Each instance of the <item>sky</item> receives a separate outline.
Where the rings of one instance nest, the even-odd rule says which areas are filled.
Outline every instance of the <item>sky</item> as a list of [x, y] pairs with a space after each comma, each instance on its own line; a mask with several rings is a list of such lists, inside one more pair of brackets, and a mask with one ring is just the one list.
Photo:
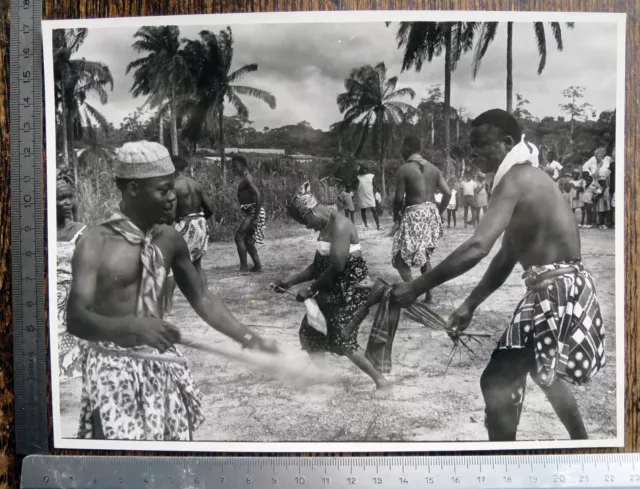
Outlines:
[[[344, 91], [344, 82], [353, 68], [367, 64], [386, 63], [388, 76], [399, 76], [398, 88], [411, 86], [416, 92], [415, 105], [426, 95], [429, 87], [435, 84], [444, 84], [444, 55], [424, 65], [420, 73], [412, 69], [401, 73], [402, 53], [396, 42], [397, 23], [388, 27], [381, 23], [269, 24], [231, 25], [235, 39], [234, 70], [248, 63], [258, 63], [259, 69], [242, 80], [242, 84], [270, 91], [276, 97], [277, 105], [273, 110], [262, 102], [247, 97], [243, 98], [256, 129], [273, 128], [306, 120], [315, 128], [326, 130], [342, 118], [336, 103], [336, 97]], [[532, 22], [516, 22], [514, 26], [513, 59], [514, 94], [520, 93], [531, 102], [528, 108], [533, 115], [539, 117], [563, 115], [558, 105], [564, 102], [561, 91], [572, 85], [584, 87], [585, 99], [599, 112], [615, 108], [616, 94], [616, 26], [612, 23], [576, 23], [573, 29], [563, 28], [564, 51], [557, 51], [548, 25], [546, 31], [548, 43], [546, 68], [541, 75], [537, 75], [538, 57]], [[135, 99], [131, 96], [132, 74], [125, 75], [126, 65], [140, 56], [131, 47], [136, 28], [122, 27], [92, 27], [85, 42], [75, 56], [105, 63], [110, 67], [115, 83], [107, 104], [98, 108], [117, 127], [124, 118], [145, 102], [143, 97]], [[451, 103], [455, 107], [463, 106], [471, 117], [492, 107], [506, 108], [506, 24], [500, 23], [496, 38], [484, 58], [476, 80], [472, 78], [472, 52], [464, 55], [452, 77]], [[210, 25], [206, 26], [181, 26], [181, 37], [196, 38], [201, 30], [206, 29], [217, 32], [227, 26]], [[233, 108], [227, 107], [224, 114], [233, 115]], [[91, 103], [101, 106], [94, 98]]]

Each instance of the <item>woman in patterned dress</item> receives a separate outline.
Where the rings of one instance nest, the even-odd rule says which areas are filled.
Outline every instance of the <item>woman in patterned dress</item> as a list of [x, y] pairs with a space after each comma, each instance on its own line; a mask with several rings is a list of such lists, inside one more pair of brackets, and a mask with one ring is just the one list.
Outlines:
[[58, 324], [58, 344], [60, 375], [59, 382], [65, 382], [80, 377], [82, 372], [80, 364], [81, 350], [80, 340], [67, 332], [66, 322], [67, 302], [71, 284], [71, 262], [76, 243], [86, 226], [73, 220], [75, 193], [72, 182], [64, 170], [57, 170], [56, 194], [57, 202], [56, 212], [57, 220], [57, 302], [58, 310], [57, 314]]
[[369, 289], [355, 287], [367, 277], [368, 272], [367, 265], [363, 257], [356, 228], [350, 220], [340, 213], [318, 203], [310, 190], [310, 186], [307, 181], [298, 191], [289, 207], [289, 212], [295, 220], [308, 228], [319, 232], [315, 256], [312, 264], [303, 271], [276, 283], [276, 291], [282, 292], [294, 285], [311, 282], [308, 286], [301, 289], [298, 293], [298, 301], [302, 302], [311, 297], [315, 298], [321, 311], [325, 317], [327, 325], [327, 335], [314, 329], [309, 323], [305, 314], [299, 332], [301, 345], [319, 367], [325, 367], [325, 352], [347, 357], [359, 368], [373, 379], [379, 392], [388, 392], [392, 386], [365, 356], [357, 341], [358, 331], [357, 327], [347, 335], [344, 330], [353, 317], [366, 302], [369, 294]]

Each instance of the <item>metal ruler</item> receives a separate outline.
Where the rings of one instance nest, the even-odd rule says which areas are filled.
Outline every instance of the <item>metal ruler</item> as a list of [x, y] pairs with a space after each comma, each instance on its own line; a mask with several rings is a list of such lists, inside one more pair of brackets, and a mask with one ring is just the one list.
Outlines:
[[569, 487], [608, 489], [640, 487], [640, 454], [613, 454], [607, 455], [496, 456], [404, 457], [253, 457], [231, 458], [161, 457], [38, 456], [27, 457], [23, 463], [21, 489], [60, 489], [73, 488], [112, 489], [116, 488], [137, 489], [199, 489], [276, 488], [280, 489], [353, 488], [409, 488], [449, 489], [453, 488], [496, 489], [545, 489]]
[[44, 294], [44, 243], [43, 200], [44, 190], [42, 164], [42, 116], [43, 106], [41, 17], [42, 13], [42, 0], [12, 0], [10, 7], [11, 22], [10, 39], [10, 114], [11, 136], [11, 241], [14, 356], [14, 371], [16, 447], [18, 454], [46, 453], [48, 449], [48, 426], [46, 384], [46, 364], [47, 354], [45, 338]]

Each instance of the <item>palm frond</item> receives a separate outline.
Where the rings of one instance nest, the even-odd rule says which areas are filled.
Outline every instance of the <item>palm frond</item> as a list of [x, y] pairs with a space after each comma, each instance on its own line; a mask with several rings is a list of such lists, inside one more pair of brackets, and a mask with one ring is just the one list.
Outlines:
[[490, 45], [495, 38], [498, 27], [498, 22], [483, 22], [479, 35], [480, 39], [476, 45], [476, 47], [472, 64], [472, 68], [473, 80], [477, 77], [481, 62], [487, 51]]
[[406, 87], [397, 90], [386, 97], [386, 100], [390, 100], [401, 97], [405, 97], [407, 96], [411, 98], [412, 99], [414, 99], [416, 95], [415, 91], [412, 88]]
[[271, 109], [275, 109], [276, 105], [276, 98], [270, 92], [252, 87], [234, 85], [230, 87], [232, 92], [239, 95], [244, 95], [252, 97], [262, 101], [268, 104]]
[[550, 22], [552, 33], [556, 42], [557, 47], [559, 51], [563, 50], [562, 30], [559, 22]]
[[228, 76], [229, 83], [234, 83], [240, 80], [246, 75], [250, 73], [256, 72], [258, 69], [258, 64], [253, 63], [244, 66], [240, 68]]
[[234, 107], [241, 118], [247, 118], [249, 113], [249, 112], [246, 106], [234, 91], [228, 91], [227, 96], [229, 101]]
[[546, 38], [544, 24], [543, 22], [534, 22], [534, 30], [539, 56], [539, 63], [537, 72], [539, 76], [545, 68], [546, 62], [547, 53], [546, 44]]

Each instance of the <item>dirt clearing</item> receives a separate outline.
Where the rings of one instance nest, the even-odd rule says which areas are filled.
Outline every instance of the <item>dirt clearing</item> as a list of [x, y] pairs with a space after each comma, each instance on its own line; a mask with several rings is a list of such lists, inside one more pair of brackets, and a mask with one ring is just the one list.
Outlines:
[[[206, 422], [194, 435], [198, 441], [312, 441], [316, 442], [377, 441], [482, 441], [488, 438], [483, 424], [484, 406], [479, 384], [480, 375], [524, 290], [519, 265], [502, 288], [486, 301], [476, 313], [472, 328], [491, 332], [494, 336], [475, 348], [477, 358], [465, 353], [454, 359], [447, 375], [443, 376], [452, 341], [443, 333], [434, 332], [406, 318], [401, 319], [393, 350], [393, 372], [387, 377], [396, 385], [393, 396], [386, 399], [373, 398], [374, 383], [346, 359], [331, 356], [330, 363], [341, 371], [345, 383], [338, 386], [324, 386], [302, 389], [264, 378], [260, 373], [229, 360], [187, 348], [181, 348], [190, 362], [194, 377], [203, 394]], [[298, 330], [305, 308], [290, 296], [274, 294], [268, 283], [306, 267], [313, 258], [316, 234], [301, 227], [281, 227], [267, 222], [267, 240], [259, 250], [266, 271], [262, 274], [239, 274], [235, 243], [212, 243], [203, 262], [209, 281], [209, 289], [222, 296], [230, 309], [239, 319], [269, 337], [276, 339], [287, 352], [299, 352], [300, 368], [313, 368], [299, 347]], [[616, 432], [615, 286], [614, 232], [610, 230], [581, 229], [583, 262], [595, 278], [607, 333], [607, 365], [586, 388], [573, 388], [591, 438], [615, 438]], [[567, 439], [567, 434], [540, 390], [530, 380], [517, 440], [548, 440]], [[357, 221], [361, 241], [371, 274], [393, 282], [400, 278], [390, 264], [391, 238], [385, 236], [392, 225], [388, 216], [382, 219], [383, 231], [367, 230]], [[498, 248], [497, 244], [491, 254], [469, 273], [434, 290], [434, 310], [446, 318], [478, 282]], [[181, 294], [177, 291], [174, 313], [166, 319], [190, 334], [215, 344], [232, 344], [231, 340], [212, 330], [194, 313]], [[61, 412], [64, 437], [74, 437], [78, 426], [81, 379], [61, 385]], [[473, 233], [459, 224], [457, 229], [446, 229], [433, 260], [435, 265]], [[360, 329], [360, 345], [365, 348], [373, 313]]]

